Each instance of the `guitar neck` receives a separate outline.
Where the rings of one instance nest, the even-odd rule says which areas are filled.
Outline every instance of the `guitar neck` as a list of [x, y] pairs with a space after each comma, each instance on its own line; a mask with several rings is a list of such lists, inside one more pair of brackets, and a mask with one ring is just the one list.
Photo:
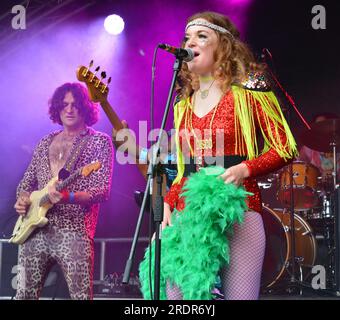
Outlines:
[[121, 122], [119, 118], [111, 106], [108, 101], [105, 101], [101, 102], [101, 105], [108, 118], [113, 126], [117, 131], [123, 129], [122, 123]]
[[[71, 183], [80, 175], [81, 169], [79, 169], [71, 175], [60, 183], [60, 184], [56, 186], [56, 190], [59, 192], [65, 188]], [[48, 194], [45, 194], [40, 200], [39, 205], [42, 205], [49, 201], [49, 199]]]
[[[101, 102], [101, 105], [106, 114], [110, 121], [113, 126], [117, 131], [122, 129], [125, 127], [123, 127], [121, 122], [117, 115], [114, 111], [110, 104], [107, 101]], [[137, 161], [137, 167], [144, 177], [146, 177], [148, 166], [149, 165], [144, 164], [140, 164], [138, 158]]]
[[65, 188], [71, 183], [76, 180], [76, 179], [80, 174], [81, 170], [79, 169], [77, 170], [67, 178], [64, 180], [58, 185], [57, 184], [56, 190], [59, 191], [63, 190]]

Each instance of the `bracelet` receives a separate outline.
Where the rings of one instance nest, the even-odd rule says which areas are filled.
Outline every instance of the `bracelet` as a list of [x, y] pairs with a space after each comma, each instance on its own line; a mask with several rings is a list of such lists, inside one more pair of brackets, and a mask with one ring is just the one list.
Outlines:
[[74, 203], [75, 201], [75, 194], [73, 191], [69, 193], [69, 203]]
[[70, 193], [68, 192], [69, 191], [65, 189], [59, 192], [62, 194], [62, 200], [65, 204], [69, 199]]

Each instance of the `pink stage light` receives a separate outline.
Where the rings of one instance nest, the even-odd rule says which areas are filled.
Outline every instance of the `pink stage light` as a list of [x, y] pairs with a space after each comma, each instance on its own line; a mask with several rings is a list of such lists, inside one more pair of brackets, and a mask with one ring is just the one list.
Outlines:
[[124, 21], [119, 15], [114, 14], [112, 15], [107, 16], [104, 22], [104, 27], [105, 29], [109, 34], [116, 35], [120, 34], [124, 29], [125, 24]]

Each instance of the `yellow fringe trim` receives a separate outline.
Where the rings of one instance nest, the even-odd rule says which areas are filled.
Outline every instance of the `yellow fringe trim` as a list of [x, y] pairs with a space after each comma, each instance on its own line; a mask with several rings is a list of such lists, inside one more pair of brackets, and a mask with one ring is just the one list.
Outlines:
[[[247, 90], [241, 87], [233, 85], [232, 88], [234, 98], [235, 126], [235, 154], [247, 157], [249, 161], [265, 153], [270, 149], [275, 149], [279, 156], [286, 160], [298, 156], [297, 145], [286, 120], [283, 114], [277, 99], [272, 91], [266, 92]], [[179, 135], [179, 128], [186, 110], [191, 107], [190, 102], [190, 97], [177, 103], [174, 108], [174, 123], [176, 131], [177, 165], [178, 173], [176, 178], [173, 183], [179, 183], [183, 176], [184, 172], [184, 157], [180, 148]], [[264, 139], [264, 148], [259, 153], [256, 136], [256, 128], [255, 123], [257, 123]], [[286, 141], [283, 145], [279, 135], [283, 131], [286, 136]], [[260, 120], [260, 111], [262, 111], [262, 118], [263, 124]]]
[[[235, 153], [246, 157], [250, 160], [255, 158], [262, 154], [266, 153], [270, 149], [275, 149], [279, 156], [286, 160], [292, 158], [298, 154], [296, 142], [286, 121], [277, 99], [272, 91], [265, 92], [246, 90], [237, 86], [232, 86], [235, 104], [235, 130], [236, 134]], [[256, 136], [255, 119], [258, 124], [262, 135], [264, 139], [264, 147], [260, 154], [256, 140]], [[279, 133], [284, 132], [286, 136], [286, 141], [283, 145]], [[262, 113], [262, 117], [264, 124], [260, 122], [260, 113]], [[244, 138], [245, 146], [242, 142]]]

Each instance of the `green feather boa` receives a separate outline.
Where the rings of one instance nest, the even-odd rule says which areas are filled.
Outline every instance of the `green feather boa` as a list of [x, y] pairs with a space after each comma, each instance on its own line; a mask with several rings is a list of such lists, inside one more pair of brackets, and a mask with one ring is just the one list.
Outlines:
[[[229, 263], [229, 248], [226, 234], [232, 232], [232, 227], [235, 222], [242, 223], [244, 213], [247, 208], [244, 200], [249, 193], [241, 187], [237, 187], [233, 184], [225, 184], [223, 180], [217, 177], [224, 172], [224, 168], [218, 167], [207, 167], [190, 176], [183, 189], [182, 196], [185, 196], [185, 209], [181, 212], [174, 210], [172, 217], [172, 226], [165, 228], [162, 233], [161, 254], [160, 299], [166, 299], [166, 280], [180, 288], [184, 299], [191, 300], [212, 300], [212, 293], [217, 275], [222, 266]], [[150, 251], [148, 247], [139, 268], [142, 293], [145, 299], [151, 299], [149, 284], [149, 261]], [[154, 254], [152, 254], [152, 283], [154, 280]], [[150, 250], [154, 253], [154, 243]]]

